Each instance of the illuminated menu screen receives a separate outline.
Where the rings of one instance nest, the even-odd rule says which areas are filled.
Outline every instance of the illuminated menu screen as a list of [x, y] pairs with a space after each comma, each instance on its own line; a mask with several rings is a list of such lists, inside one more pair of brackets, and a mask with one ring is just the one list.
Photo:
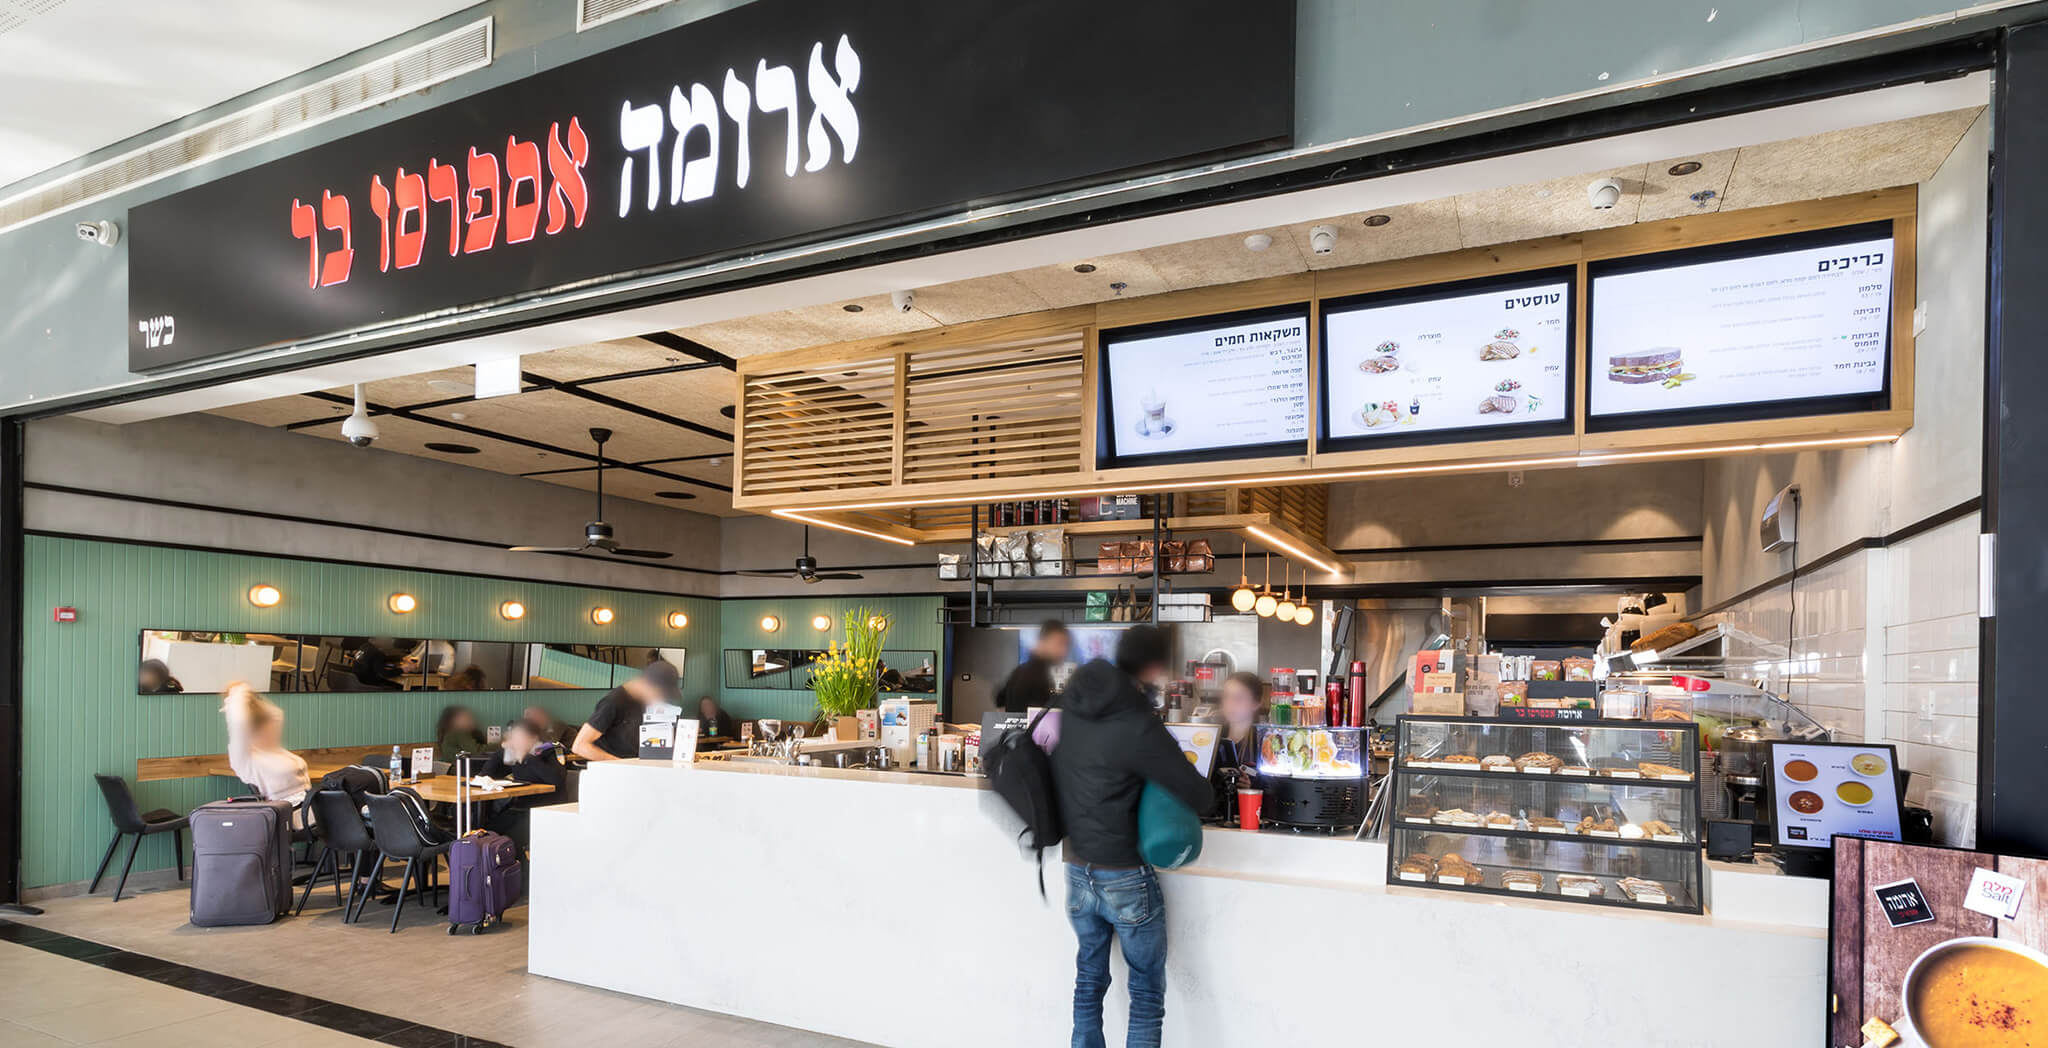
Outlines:
[[1525, 436], [1548, 430], [1570, 431], [1573, 306], [1571, 272], [1553, 271], [1365, 295], [1325, 303], [1322, 322], [1322, 448], [1338, 450], [1498, 436]]
[[1776, 842], [1782, 846], [1827, 849], [1835, 835], [1844, 834], [1894, 841], [1903, 839], [1894, 748], [1886, 744], [1854, 744], [1775, 741], [1770, 743], [1772, 772], [1771, 794], [1775, 810]]
[[1691, 421], [1735, 420], [1859, 410], [1880, 410], [1888, 406], [1893, 250], [1890, 223], [1596, 263], [1591, 265], [1589, 427], [1613, 429]]
[[1098, 460], [1105, 467], [1306, 453], [1308, 425], [1307, 392], [1308, 307], [1291, 306], [1104, 331], [1101, 336], [1100, 400], [1098, 422]]

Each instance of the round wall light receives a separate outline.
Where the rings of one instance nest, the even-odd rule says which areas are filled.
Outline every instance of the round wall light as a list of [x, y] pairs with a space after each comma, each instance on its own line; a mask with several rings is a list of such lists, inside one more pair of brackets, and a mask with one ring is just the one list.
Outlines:
[[282, 595], [278, 587], [270, 584], [258, 584], [248, 589], [247, 598], [252, 605], [261, 608], [272, 608], [280, 603]]
[[830, 629], [832, 625], [832, 619], [826, 615], [821, 614], [813, 617], [811, 624], [815, 630], [822, 632]]
[[526, 608], [524, 604], [514, 599], [502, 602], [498, 610], [501, 617], [507, 620], [520, 620], [526, 613]]
[[878, 631], [887, 629], [890, 624], [889, 619], [884, 615], [877, 614], [870, 617], [867, 623], [870, 629]]
[[666, 619], [668, 627], [675, 630], [680, 630], [688, 627], [689, 619], [686, 613], [678, 611], [669, 613]]
[[776, 616], [770, 615], [765, 615], [760, 619], [759, 624], [760, 628], [765, 632], [773, 633], [780, 629], [780, 621]]
[[416, 610], [418, 603], [417, 599], [413, 594], [401, 592], [391, 594], [387, 601], [387, 605], [390, 611], [397, 614], [408, 614]]
[[593, 609], [590, 616], [591, 620], [594, 624], [602, 626], [611, 624], [616, 616], [612, 608], [600, 606]]

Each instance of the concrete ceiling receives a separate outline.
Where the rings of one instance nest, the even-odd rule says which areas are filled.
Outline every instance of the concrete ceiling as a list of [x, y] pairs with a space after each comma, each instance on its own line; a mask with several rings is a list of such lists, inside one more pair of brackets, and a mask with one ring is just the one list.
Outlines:
[[[1698, 213], [1763, 206], [1916, 183], [1929, 179], [1983, 109], [1976, 107], [1739, 148], [1656, 160], [1355, 213], [920, 287], [913, 310], [897, 311], [886, 294], [828, 302], [679, 329], [669, 335], [728, 358], [912, 331], [1049, 309], [1605, 228]], [[459, 367], [368, 382], [365, 397], [377, 407], [408, 409], [384, 419], [380, 447], [576, 487], [594, 487], [586, 429], [600, 425], [616, 431], [606, 459], [629, 464], [606, 474], [606, 494], [731, 516], [730, 409], [736, 387], [731, 371], [655, 341], [633, 337], [523, 355], [529, 388], [514, 397], [470, 401], [471, 368]], [[217, 414], [339, 440], [347, 387], [214, 409]], [[1597, 212], [1588, 206], [1585, 185], [1600, 176], [1618, 179], [1623, 195], [1615, 207]], [[1335, 251], [1319, 257], [1309, 247], [1311, 229], [1323, 223], [1340, 231]], [[428, 441], [476, 447], [461, 456], [426, 448]], [[1246, 248], [1250, 232], [1271, 238], [1263, 251]], [[1673, 175], [1680, 162], [1698, 162], [1699, 170]], [[1365, 224], [1374, 213], [1388, 216], [1382, 225]]]
[[9, 100], [0, 129], [0, 188], [166, 123], [185, 117], [471, 6], [476, 0], [251, 0], [208, 0], [204, 5], [143, 0], [0, 0], [0, 97]]

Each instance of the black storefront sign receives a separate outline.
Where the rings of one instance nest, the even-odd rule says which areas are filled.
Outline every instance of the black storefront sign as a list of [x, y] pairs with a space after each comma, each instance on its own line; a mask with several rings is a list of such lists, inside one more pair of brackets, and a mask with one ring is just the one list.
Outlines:
[[450, 309], [502, 301], [609, 276], [673, 268], [1190, 161], [1284, 146], [1292, 138], [1294, 3], [1229, 0], [885, 0], [762, 0], [138, 206], [130, 214], [129, 366], [140, 372]]

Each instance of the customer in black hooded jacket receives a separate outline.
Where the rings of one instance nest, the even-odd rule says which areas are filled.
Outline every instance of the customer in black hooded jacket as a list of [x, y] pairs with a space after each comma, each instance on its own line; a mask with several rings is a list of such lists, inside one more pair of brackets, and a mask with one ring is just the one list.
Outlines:
[[1138, 845], [1139, 796], [1148, 780], [1168, 790], [1196, 813], [1206, 811], [1213, 800], [1210, 785], [1192, 766], [1154, 712], [1146, 690], [1165, 678], [1169, 655], [1168, 637], [1160, 628], [1140, 626], [1128, 629], [1118, 643], [1115, 665], [1096, 659], [1075, 672], [1065, 688], [1058, 744], [1051, 756], [1054, 783], [1066, 833], [1067, 911], [1079, 941], [1072, 1044], [1078, 1048], [1099, 1048], [1104, 1042], [1101, 1029], [1102, 1001], [1110, 981], [1108, 960], [1111, 941], [1118, 941], [1130, 969], [1130, 1014], [1126, 1048], [1158, 1048], [1164, 1011], [1166, 940], [1164, 902], [1156, 872], [1144, 864]]

